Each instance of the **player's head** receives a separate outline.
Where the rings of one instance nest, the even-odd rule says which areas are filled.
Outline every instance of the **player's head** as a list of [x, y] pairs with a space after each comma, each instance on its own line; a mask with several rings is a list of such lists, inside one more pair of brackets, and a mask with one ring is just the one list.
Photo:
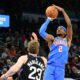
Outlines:
[[37, 40], [33, 40], [29, 42], [28, 45], [28, 52], [32, 53], [33, 54], [38, 54], [39, 50], [39, 46], [40, 46], [39, 42]]
[[63, 26], [59, 26], [57, 29], [57, 33], [56, 31], [57, 36], [64, 37], [66, 36], [66, 32], [67, 32], [66, 28]]

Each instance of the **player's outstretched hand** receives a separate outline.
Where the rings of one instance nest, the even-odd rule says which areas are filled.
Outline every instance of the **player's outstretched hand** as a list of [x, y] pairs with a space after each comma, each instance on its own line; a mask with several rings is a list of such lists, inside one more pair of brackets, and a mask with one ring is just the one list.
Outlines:
[[[37, 40], [38, 42], [38, 38], [35, 32], [32, 32], [32, 35], [31, 40]], [[32, 37], [33, 37], [33, 38], [32, 39]]]
[[0, 79], [1, 80], [2, 80], [1, 76]]
[[54, 4], [51, 5], [55, 6], [55, 8], [59, 11], [64, 11], [64, 9], [59, 6], [58, 6]]

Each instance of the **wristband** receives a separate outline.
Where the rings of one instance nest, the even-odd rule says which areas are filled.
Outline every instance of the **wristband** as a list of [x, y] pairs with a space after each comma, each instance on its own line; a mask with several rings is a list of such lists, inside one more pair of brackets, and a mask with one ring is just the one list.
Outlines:
[[7, 77], [4, 75], [3, 74], [1, 78], [3, 79], [1, 80], [7, 80]]
[[53, 20], [49, 17], [46, 19], [49, 19], [51, 21]]

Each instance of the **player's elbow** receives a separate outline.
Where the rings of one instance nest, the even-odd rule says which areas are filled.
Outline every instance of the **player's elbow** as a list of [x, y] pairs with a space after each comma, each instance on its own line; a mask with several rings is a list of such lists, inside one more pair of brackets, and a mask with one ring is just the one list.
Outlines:
[[42, 30], [40, 28], [39, 33], [42, 37]]
[[39, 31], [39, 33], [42, 38], [44, 38], [48, 35], [47, 34], [43, 28], [41, 27]]

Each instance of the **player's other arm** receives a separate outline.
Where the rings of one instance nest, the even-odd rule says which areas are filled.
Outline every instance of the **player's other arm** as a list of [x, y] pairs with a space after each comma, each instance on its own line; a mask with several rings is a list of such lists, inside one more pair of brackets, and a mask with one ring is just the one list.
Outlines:
[[47, 19], [42, 25], [39, 31], [40, 36], [48, 42], [55, 39], [54, 38], [54, 37], [46, 32], [47, 28], [49, 23], [52, 19], [48, 17]]
[[59, 7], [60, 6], [52, 5], [54, 6], [60, 11], [61, 11], [64, 17], [65, 21], [67, 25], [67, 35], [68, 41], [68, 45], [71, 46], [72, 37], [73, 33], [71, 21], [69, 17], [63, 8]]
[[24, 63], [24, 61], [27, 61], [23, 59], [26, 59], [22, 56], [18, 59], [17, 63], [14, 64], [6, 73], [1, 76], [1, 80], [7, 80], [8, 77], [10, 77], [20, 70], [20, 69]]
[[64, 10], [63, 8], [62, 12], [64, 16], [65, 21], [67, 25], [67, 34], [69, 45], [70, 47], [71, 44], [73, 32], [72, 27], [71, 21], [69, 17], [65, 11]]

